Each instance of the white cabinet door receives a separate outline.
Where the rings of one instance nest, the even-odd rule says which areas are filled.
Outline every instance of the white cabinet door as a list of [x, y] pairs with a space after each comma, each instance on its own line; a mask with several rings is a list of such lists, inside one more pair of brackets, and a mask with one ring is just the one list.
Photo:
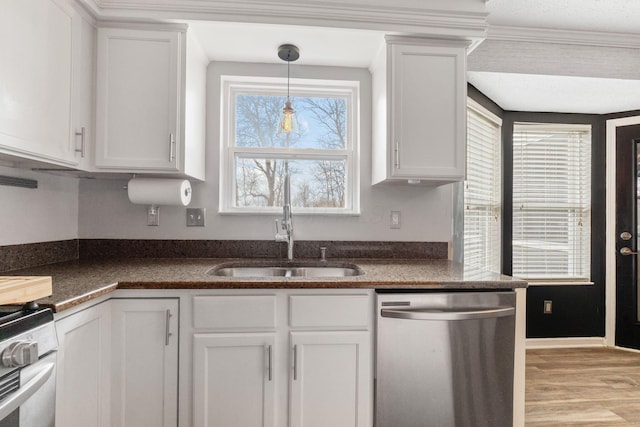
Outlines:
[[110, 169], [176, 171], [180, 163], [179, 132], [179, 111], [181, 92], [181, 33], [176, 31], [158, 31], [118, 28], [98, 28], [96, 146], [96, 167]]
[[210, 334], [195, 334], [193, 342], [194, 422], [195, 427], [274, 427], [274, 417], [276, 373], [274, 369], [276, 353], [275, 348], [275, 333], [227, 333]]
[[394, 159], [392, 166], [392, 176], [406, 178], [430, 178], [460, 180], [464, 179], [466, 91], [465, 67], [466, 49], [458, 47], [407, 45], [391, 44], [391, 71], [390, 75], [391, 89], [391, 140], [393, 141]]
[[110, 427], [110, 345], [111, 321], [110, 300], [71, 315], [56, 322], [58, 340], [56, 396], [56, 425], [68, 427]]
[[415, 184], [439, 185], [463, 180], [465, 175], [466, 117], [466, 43], [449, 41], [400, 37], [387, 37], [387, 55], [378, 57], [374, 69], [374, 116], [377, 122], [374, 128], [373, 149], [373, 183], [388, 182], [407, 182]]
[[94, 117], [95, 107], [95, 92], [94, 88], [96, 29], [91, 23], [80, 16], [74, 28], [79, 37], [75, 37], [73, 71], [73, 124], [72, 129], [74, 141], [73, 146], [79, 169], [90, 170], [92, 166], [91, 156], [93, 152], [95, 133], [95, 121]]
[[178, 355], [178, 299], [113, 299], [112, 304], [112, 426], [150, 427], [177, 426]]
[[67, 0], [1, 0], [0, 5], [0, 50], [2, 57], [0, 64], [0, 153], [70, 166], [77, 163], [75, 148], [75, 134], [72, 127], [72, 115], [73, 81], [76, 77], [73, 72], [73, 64], [80, 35], [77, 30], [80, 17]]
[[371, 399], [370, 381], [371, 375], [371, 352], [370, 333], [366, 331], [320, 331], [318, 332], [291, 332], [290, 339], [292, 351], [292, 372], [290, 378], [290, 427], [371, 427]]

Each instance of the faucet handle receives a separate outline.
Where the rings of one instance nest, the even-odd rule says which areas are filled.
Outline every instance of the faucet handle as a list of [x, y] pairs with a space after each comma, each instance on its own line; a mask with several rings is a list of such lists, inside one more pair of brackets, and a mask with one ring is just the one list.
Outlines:
[[275, 233], [278, 234], [279, 234], [280, 230], [279, 219], [275, 219]]

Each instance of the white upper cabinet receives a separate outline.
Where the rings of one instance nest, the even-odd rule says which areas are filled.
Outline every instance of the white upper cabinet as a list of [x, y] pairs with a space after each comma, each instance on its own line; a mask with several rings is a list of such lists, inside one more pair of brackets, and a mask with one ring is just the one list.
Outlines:
[[98, 29], [96, 131], [96, 146], [95, 161], [97, 170], [105, 171], [172, 173], [180, 173], [204, 180], [204, 119], [207, 58], [195, 41], [188, 39], [185, 28], [146, 26], [138, 28], [107, 27]]
[[463, 180], [465, 175], [466, 105], [466, 56], [467, 42], [403, 37], [386, 37], [386, 48], [381, 51], [372, 68], [373, 76], [373, 162], [372, 183], [401, 183], [439, 185]]
[[70, 2], [63, 0], [3, 0], [0, 4], [0, 50], [2, 57], [0, 64], [0, 153], [24, 159], [36, 160], [58, 165], [74, 167], [82, 160], [80, 151], [81, 141], [76, 135], [76, 109], [81, 107], [74, 104], [78, 90], [76, 84], [92, 78], [90, 69], [85, 68], [81, 60], [83, 36], [87, 34], [86, 24]]
[[73, 106], [72, 133], [75, 158], [78, 163], [77, 169], [88, 170], [92, 169], [92, 156], [95, 139], [95, 103], [96, 35], [97, 31], [93, 23], [83, 17], [77, 21], [76, 30], [78, 34], [77, 42], [74, 46], [73, 77], [73, 85], [72, 100]]

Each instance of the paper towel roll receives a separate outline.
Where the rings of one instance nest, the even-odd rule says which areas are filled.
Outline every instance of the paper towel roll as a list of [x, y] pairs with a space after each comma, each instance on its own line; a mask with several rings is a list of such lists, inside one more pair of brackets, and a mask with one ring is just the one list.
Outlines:
[[139, 178], [132, 178], [128, 184], [128, 196], [131, 203], [149, 205], [170, 205], [187, 206], [191, 200], [191, 186], [189, 180], [173, 179]]

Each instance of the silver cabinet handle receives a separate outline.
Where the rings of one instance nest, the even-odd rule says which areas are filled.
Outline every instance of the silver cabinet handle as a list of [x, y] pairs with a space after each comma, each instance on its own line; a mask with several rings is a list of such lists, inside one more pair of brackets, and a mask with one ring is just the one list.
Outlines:
[[18, 408], [43, 386], [52, 374], [54, 371], [54, 363], [43, 363], [43, 366], [35, 376], [13, 393], [8, 395], [0, 404], [0, 420], [4, 419], [15, 410]]
[[169, 346], [170, 337], [173, 335], [170, 331], [170, 319], [172, 316], [171, 312], [168, 308], [166, 311], [165, 324], [165, 346]]
[[85, 138], [86, 132], [85, 127], [82, 127], [80, 132], [76, 131], [74, 136], [80, 136], [81, 138], [81, 144], [80, 149], [76, 148], [74, 152], [79, 152], [81, 153], [81, 157], [84, 158], [85, 156]]
[[399, 143], [397, 139], [395, 142], [395, 150], [394, 148], [395, 156], [395, 165], [396, 169], [398, 169], [400, 168], [399, 149]]
[[634, 251], [628, 247], [623, 247], [620, 249], [620, 253], [625, 256], [632, 255], [636, 255], [639, 253]]
[[173, 162], [175, 158], [174, 150], [175, 144], [175, 137], [173, 133], [170, 133], [169, 138], [170, 147], [169, 160], [171, 162]]
[[272, 345], [268, 345], [268, 381], [272, 381]]
[[515, 308], [511, 307], [486, 308], [488, 309], [457, 311], [454, 309], [381, 309], [381, 317], [416, 320], [468, 320], [503, 317], [515, 315]]
[[297, 345], [294, 345], [293, 348], [293, 377], [294, 381], [297, 380], [297, 372], [298, 368], [297, 363]]

